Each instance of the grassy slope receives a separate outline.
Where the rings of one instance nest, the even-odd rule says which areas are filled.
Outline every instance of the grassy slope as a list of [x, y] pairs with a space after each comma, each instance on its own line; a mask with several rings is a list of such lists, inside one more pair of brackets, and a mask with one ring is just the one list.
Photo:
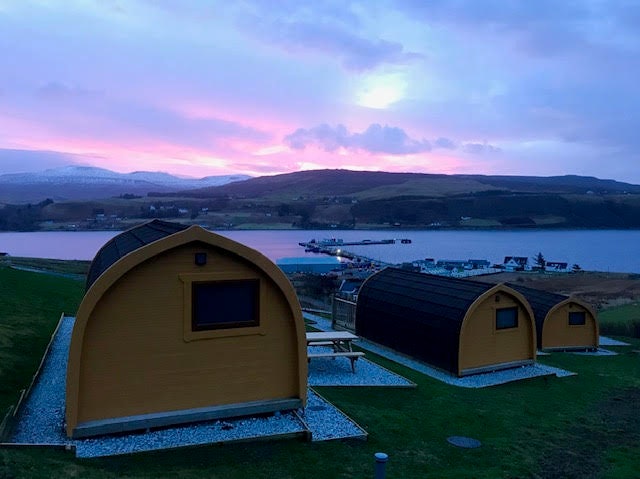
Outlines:
[[[412, 390], [398, 390], [383, 388], [320, 388], [320, 392], [367, 429], [370, 435], [367, 442], [331, 442], [315, 444], [292, 441], [264, 442], [208, 447], [98, 460], [77, 460], [62, 451], [0, 450], [0, 477], [169, 478], [284, 478], [373, 477], [372, 454], [380, 450], [389, 453], [388, 477], [489, 478], [541, 477], [548, 478], [632, 477], [640, 468], [640, 416], [636, 411], [640, 398], [640, 360], [631, 350], [640, 348], [640, 341], [632, 340], [634, 348], [620, 348], [621, 355], [610, 357], [588, 357], [559, 353], [543, 358], [543, 362], [578, 372], [577, 376], [566, 378], [542, 378], [478, 390], [461, 389], [449, 386], [379, 358], [382, 364], [416, 382], [419, 388]], [[0, 269], [0, 284], [3, 294], [0, 312], [3, 390], [0, 399], [3, 408], [15, 398], [18, 389], [26, 385], [61, 311], [72, 311], [80, 296], [81, 284], [66, 279]], [[484, 446], [476, 450], [458, 449], [446, 443], [448, 435], [466, 435], [480, 439]]]
[[0, 378], [0, 410], [5, 411], [10, 404], [16, 401], [19, 390], [27, 386], [39, 363], [40, 358], [59, 319], [62, 312], [74, 314], [83, 291], [83, 285], [81, 281], [49, 275], [15, 270], [0, 265]]
[[630, 336], [640, 338], [640, 304], [638, 301], [602, 311], [599, 315], [600, 325], [602, 334], [606, 334]]

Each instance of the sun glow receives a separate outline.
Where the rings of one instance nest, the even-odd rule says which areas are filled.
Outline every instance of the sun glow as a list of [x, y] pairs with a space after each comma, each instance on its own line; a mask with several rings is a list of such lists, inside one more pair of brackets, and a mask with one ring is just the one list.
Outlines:
[[369, 108], [380, 109], [385, 109], [394, 103], [402, 99], [404, 96], [406, 88], [406, 83], [398, 74], [389, 74], [391, 75], [373, 76], [366, 79], [357, 94], [357, 103], [362, 106]]

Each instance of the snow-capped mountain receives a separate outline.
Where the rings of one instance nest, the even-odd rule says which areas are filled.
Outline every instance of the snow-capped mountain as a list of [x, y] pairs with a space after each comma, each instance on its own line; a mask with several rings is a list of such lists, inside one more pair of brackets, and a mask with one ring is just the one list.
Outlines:
[[59, 201], [63, 200], [96, 199], [126, 194], [145, 195], [150, 192], [158, 192], [163, 193], [222, 185], [232, 182], [245, 180], [251, 177], [244, 175], [234, 175], [212, 176], [201, 178], [184, 178], [161, 172], [149, 172], [141, 171], [123, 174], [102, 168], [83, 166], [67, 166], [34, 173], [16, 173], [0, 175], [0, 202], [15, 203], [37, 202], [49, 198]]

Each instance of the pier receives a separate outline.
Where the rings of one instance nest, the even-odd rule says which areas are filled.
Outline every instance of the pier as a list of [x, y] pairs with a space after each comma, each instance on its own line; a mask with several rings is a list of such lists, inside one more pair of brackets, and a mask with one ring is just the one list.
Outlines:
[[366, 239], [358, 241], [345, 241], [339, 238], [330, 238], [328, 239], [323, 239], [317, 242], [314, 238], [308, 242], [300, 242], [299, 245], [305, 247], [305, 251], [320, 252], [325, 252], [320, 250], [325, 248], [349, 246], [379, 245], [388, 244], [394, 244], [399, 241], [402, 244], [410, 244], [412, 241], [406, 238], [400, 239], [386, 239], [376, 240]]

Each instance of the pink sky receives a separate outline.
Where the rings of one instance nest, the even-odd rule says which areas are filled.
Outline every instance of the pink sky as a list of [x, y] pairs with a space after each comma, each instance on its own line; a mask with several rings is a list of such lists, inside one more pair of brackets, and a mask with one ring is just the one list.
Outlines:
[[580, 174], [640, 183], [638, 121], [640, 101], [635, 80], [640, 74], [640, 27], [632, 19], [640, 17], [640, 9], [622, 1], [558, 4], [549, 0], [537, 2], [421, 2], [408, 0], [298, 3], [232, 2], [113, 0], [103, 2], [7, 0], [0, 5], [0, 44], [4, 66], [0, 81], [0, 174], [44, 169], [71, 164], [93, 165], [121, 172], [145, 170], [195, 176], [243, 173], [257, 176], [320, 168], [336, 168], [443, 173], [538, 175]]

